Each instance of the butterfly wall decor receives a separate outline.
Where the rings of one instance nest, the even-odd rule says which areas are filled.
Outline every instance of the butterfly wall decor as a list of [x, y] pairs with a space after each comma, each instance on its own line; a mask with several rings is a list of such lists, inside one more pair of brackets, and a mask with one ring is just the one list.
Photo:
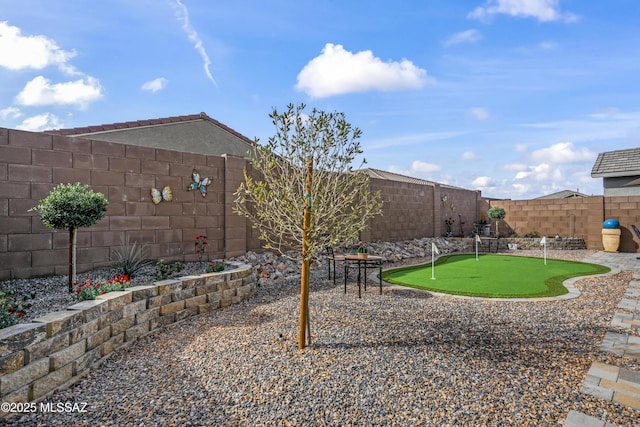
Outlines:
[[156, 205], [163, 201], [171, 202], [173, 200], [173, 196], [172, 191], [169, 185], [166, 185], [161, 191], [155, 188], [151, 188], [151, 194], [152, 202]]
[[193, 169], [192, 174], [192, 181], [193, 181], [187, 189], [189, 191], [195, 190], [199, 190], [202, 197], [205, 197], [207, 192], [207, 186], [213, 181], [213, 177], [205, 177], [201, 179], [199, 172], [195, 169]]

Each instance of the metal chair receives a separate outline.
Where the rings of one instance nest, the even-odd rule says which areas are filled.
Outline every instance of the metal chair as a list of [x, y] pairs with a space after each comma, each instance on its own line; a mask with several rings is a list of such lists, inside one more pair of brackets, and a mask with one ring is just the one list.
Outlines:
[[336, 283], [336, 262], [340, 262], [344, 263], [345, 259], [344, 255], [336, 255], [331, 247], [327, 247], [326, 250], [327, 254], [326, 256], [328, 263], [328, 279], [331, 279], [331, 272], [333, 267], [333, 278], [334, 286]]

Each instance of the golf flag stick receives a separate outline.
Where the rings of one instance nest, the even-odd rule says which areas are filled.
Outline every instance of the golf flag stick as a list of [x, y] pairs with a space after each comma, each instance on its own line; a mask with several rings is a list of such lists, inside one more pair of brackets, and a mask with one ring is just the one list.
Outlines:
[[478, 260], [478, 244], [481, 243], [481, 240], [478, 234], [476, 234], [475, 243], [476, 261]]
[[432, 244], [432, 275], [431, 279], [434, 280], [435, 280], [435, 275], [434, 277], [435, 269], [434, 271], [435, 258], [435, 254], [439, 254], [440, 253], [437, 247], [433, 241]]
[[544, 261], [544, 265], [548, 264], [547, 263], [546, 258], [546, 236], [543, 236], [543, 237], [540, 242], [540, 243], [543, 247]]

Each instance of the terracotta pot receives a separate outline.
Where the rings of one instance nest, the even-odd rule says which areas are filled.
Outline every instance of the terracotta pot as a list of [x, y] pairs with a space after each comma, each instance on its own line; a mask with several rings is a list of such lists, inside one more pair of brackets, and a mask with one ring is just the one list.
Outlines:
[[362, 253], [358, 252], [357, 254], [358, 258], [363, 259], [367, 259], [368, 257], [368, 253]]

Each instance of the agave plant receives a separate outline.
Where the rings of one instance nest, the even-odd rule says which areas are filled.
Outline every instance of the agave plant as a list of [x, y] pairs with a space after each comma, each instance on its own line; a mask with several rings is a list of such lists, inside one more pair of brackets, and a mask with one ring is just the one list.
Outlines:
[[152, 261], [147, 258], [147, 250], [146, 246], [138, 244], [136, 241], [132, 241], [129, 236], [127, 236], [121, 240], [120, 248], [114, 251], [114, 256], [123, 274], [131, 278], [132, 278], [142, 269], [152, 264]]

